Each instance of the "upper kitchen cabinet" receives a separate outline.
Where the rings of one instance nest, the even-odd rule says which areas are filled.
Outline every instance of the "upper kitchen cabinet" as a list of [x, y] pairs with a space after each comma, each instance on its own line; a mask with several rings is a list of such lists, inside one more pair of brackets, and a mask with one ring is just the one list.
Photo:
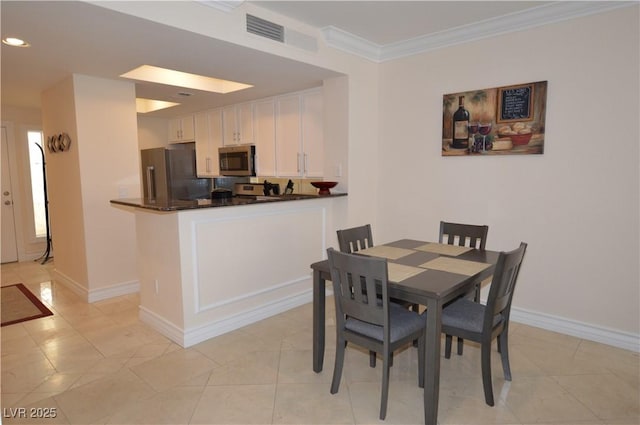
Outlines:
[[202, 178], [219, 176], [218, 148], [222, 146], [222, 109], [217, 109], [198, 113], [195, 116], [196, 165], [197, 176]]
[[275, 124], [275, 102], [273, 98], [254, 102], [254, 142], [256, 146], [256, 173], [260, 176], [276, 176], [276, 147]]
[[245, 103], [224, 107], [222, 111], [223, 123], [223, 142], [225, 146], [241, 144], [254, 143], [253, 110], [253, 103]]
[[277, 158], [277, 175], [284, 177], [322, 177], [324, 172], [323, 165], [324, 161], [323, 140], [323, 105], [322, 94], [320, 90], [313, 90], [296, 94], [279, 97], [276, 102], [276, 136]]
[[193, 115], [183, 117], [175, 118], [169, 120], [169, 143], [193, 142], [195, 139], [195, 124]]

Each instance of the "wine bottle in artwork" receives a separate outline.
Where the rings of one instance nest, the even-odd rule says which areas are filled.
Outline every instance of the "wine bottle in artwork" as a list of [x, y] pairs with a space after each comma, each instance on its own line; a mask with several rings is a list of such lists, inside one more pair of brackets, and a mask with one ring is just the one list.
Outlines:
[[456, 149], [467, 149], [469, 145], [469, 122], [470, 116], [468, 111], [464, 107], [464, 96], [459, 96], [459, 108], [453, 115], [453, 136], [452, 147]]

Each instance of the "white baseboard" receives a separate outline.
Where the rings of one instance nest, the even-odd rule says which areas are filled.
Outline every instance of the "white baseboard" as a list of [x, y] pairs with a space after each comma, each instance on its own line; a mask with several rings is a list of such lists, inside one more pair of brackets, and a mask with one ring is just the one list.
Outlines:
[[78, 295], [84, 300], [88, 302], [89, 296], [87, 288], [77, 282], [73, 279], [56, 269], [51, 272], [53, 278]]
[[139, 306], [139, 317], [141, 321], [147, 324], [164, 336], [183, 347], [185, 347], [184, 340], [184, 330], [142, 306]]
[[250, 310], [243, 311], [200, 327], [184, 330], [143, 307], [140, 307], [140, 320], [147, 324], [168, 338], [185, 348], [189, 347], [209, 339], [243, 327], [294, 308], [308, 303], [312, 301], [312, 292], [310, 289], [301, 293], [259, 306]]
[[54, 278], [80, 296], [84, 300], [89, 303], [91, 303], [119, 296], [139, 292], [139, 281], [130, 281], [95, 289], [88, 289], [83, 286], [68, 276], [58, 270], [54, 269], [52, 273]]
[[123, 295], [125, 295], [139, 292], [140, 286], [139, 281], [136, 280], [134, 281], [125, 282], [91, 290], [89, 290], [88, 299], [90, 303]]
[[640, 335], [608, 328], [592, 324], [577, 321], [561, 317], [538, 312], [512, 307], [510, 317], [512, 321], [520, 323], [576, 337], [605, 344], [624, 349], [636, 352], [640, 352]]

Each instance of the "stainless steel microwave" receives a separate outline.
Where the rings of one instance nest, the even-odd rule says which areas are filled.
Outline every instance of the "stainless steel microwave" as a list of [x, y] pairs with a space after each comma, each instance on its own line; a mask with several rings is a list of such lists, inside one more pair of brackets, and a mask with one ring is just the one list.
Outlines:
[[219, 154], [220, 174], [224, 176], [256, 176], [255, 165], [255, 145], [248, 145], [229, 146], [221, 147], [219, 149]]

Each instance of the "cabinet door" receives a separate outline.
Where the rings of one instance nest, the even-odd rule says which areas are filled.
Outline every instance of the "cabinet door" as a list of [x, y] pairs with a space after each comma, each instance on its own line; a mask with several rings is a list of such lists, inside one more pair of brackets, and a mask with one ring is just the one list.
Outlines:
[[275, 104], [272, 98], [264, 101], [256, 102], [254, 106], [254, 140], [256, 147], [256, 172], [258, 176], [276, 176], [276, 156], [275, 133]]
[[220, 174], [219, 165], [218, 148], [223, 146], [223, 127], [222, 110], [220, 109], [210, 110], [208, 114], [209, 128], [209, 151], [210, 159], [209, 163], [211, 176], [217, 176]]
[[236, 119], [236, 109], [235, 104], [231, 106], [225, 107], [222, 109], [223, 127], [223, 142], [225, 146], [238, 144], [239, 142]]
[[254, 143], [254, 122], [253, 103], [245, 103], [237, 105], [236, 110], [236, 123], [239, 143], [245, 144], [250, 143]]
[[195, 127], [194, 116], [192, 115], [190, 116], [186, 116], [181, 119], [181, 141], [195, 141]]
[[318, 92], [304, 93], [302, 99], [302, 126], [303, 168], [305, 176], [310, 177], [322, 177], [324, 174], [324, 162], [323, 113], [323, 99], [322, 94], [319, 90]]
[[300, 176], [302, 173], [301, 162], [302, 164], [301, 140], [300, 109], [300, 95], [287, 96], [279, 97], [276, 102], [276, 141], [277, 175], [285, 177], [296, 176]]
[[207, 113], [201, 112], [194, 115], [195, 133], [196, 159], [196, 172], [198, 177], [211, 177], [210, 160], [210, 154], [209, 150], [210, 140], [209, 121]]
[[181, 130], [181, 118], [176, 118], [174, 119], [170, 119], [168, 125], [168, 141], [171, 143], [175, 143], [181, 140], [180, 136]]
[[169, 143], [177, 143], [195, 141], [195, 130], [194, 115], [189, 116], [176, 118], [169, 120]]

